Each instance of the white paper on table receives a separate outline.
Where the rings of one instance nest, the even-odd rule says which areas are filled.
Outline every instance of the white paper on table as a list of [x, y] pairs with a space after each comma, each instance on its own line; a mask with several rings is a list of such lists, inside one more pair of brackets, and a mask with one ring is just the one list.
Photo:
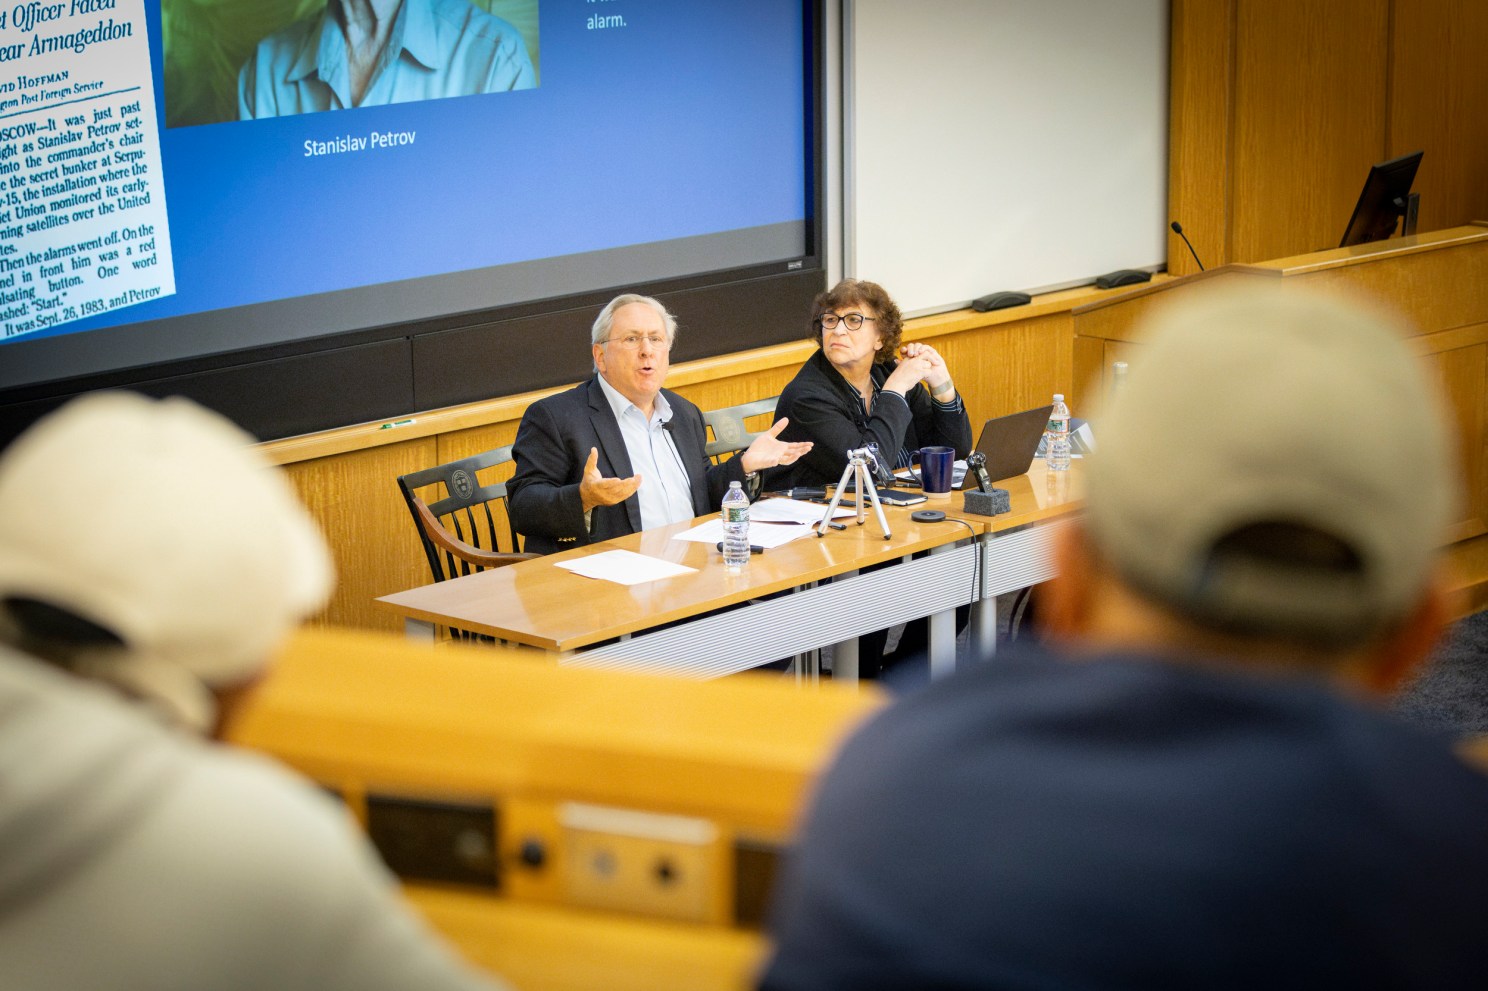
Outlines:
[[[809, 524], [820, 523], [826, 512], [826, 507], [822, 504], [787, 498], [762, 499], [750, 507], [751, 521], [784, 521]], [[835, 519], [855, 516], [855, 510], [839, 506], [834, 515]]]
[[635, 585], [697, 571], [697, 569], [624, 550], [613, 550], [565, 562], [554, 562], [559, 566], [582, 576], [609, 581], [624, 585]]
[[[812, 525], [808, 523], [770, 524], [750, 525], [749, 536], [751, 545], [768, 549], [779, 546], [792, 540], [812, 534]], [[720, 543], [724, 537], [721, 519], [714, 518], [683, 532], [674, 535], [672, 539], [677, 539], [712, 544]], [[820, 519], [820, 511], [815, 521]]]

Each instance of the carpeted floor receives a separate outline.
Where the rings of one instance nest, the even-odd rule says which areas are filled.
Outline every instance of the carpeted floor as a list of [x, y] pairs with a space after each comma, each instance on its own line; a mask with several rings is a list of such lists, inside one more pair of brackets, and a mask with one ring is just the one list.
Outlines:
[[1417, 724], [1437, 729], [1455, 736], [1488, 733], [1488, 612], [1482, 612], [1459, 621], [1434, 656], [1396, 700], [1395, 707], [1401, 715]]
[[[1468, 617], [1455, 624], [1432, 658], [1404, 688], [1394, 701], [1395, 710], [1409, 721], [1453, 737], [1488, 734], [1488, 610]], [[929, 676], [924, 664], [912, 662], [897, 669], [889, 676], [887, 688], [903, 690], [924, 682]], [[1012, 595], [999, 599], [999, 642], [1006, 643], [1010, 633]], [[965, 631], [958, 639], [958, 663], [970, 662]], [[831, 661], [829, 648], [824, 665], [830, 669]]]

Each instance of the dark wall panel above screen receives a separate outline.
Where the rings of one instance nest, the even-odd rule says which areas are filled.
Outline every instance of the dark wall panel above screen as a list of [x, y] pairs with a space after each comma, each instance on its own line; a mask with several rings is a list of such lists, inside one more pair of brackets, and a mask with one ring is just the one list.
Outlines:
[[[331, 423], [349, 424], [394, 417], [415, 408], [410, 378], [410, 341], [402, 339], [237, 365], [210, 371], [136, 379], [122, 386], [152, 396], [183, 395], [226, 415], [264, 440], [316, 431]], [[91, 383], [73, 391], [0, 405], [0, 448], [9, 443], [25, 426], [84, 390], [103, 386]]]

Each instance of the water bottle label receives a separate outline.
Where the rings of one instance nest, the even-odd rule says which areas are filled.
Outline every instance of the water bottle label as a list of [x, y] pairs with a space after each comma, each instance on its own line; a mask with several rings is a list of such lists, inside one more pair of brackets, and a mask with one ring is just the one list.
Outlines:
[[723, 521], [726, 524], [739, 523], [747, 523], [748, 519], [748, 507], [741, 507], [729, 506], [723, 508]]
[[1052, 433], [1059, 433], [1067, 431], [1068, 421], [1061, 418], [1051, 418], [1048, 422], [1048, 431]]

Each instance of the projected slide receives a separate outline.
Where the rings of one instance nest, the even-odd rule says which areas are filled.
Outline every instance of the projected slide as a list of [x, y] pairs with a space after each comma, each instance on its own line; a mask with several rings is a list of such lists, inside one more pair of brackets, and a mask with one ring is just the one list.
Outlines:
[[0, 176], [0, 333], [7, 339], [173, 294], [175, 287], [148, 43], [142, 8], [113, 0], [68, 0], [62, 3], [21, 3], [0, 12]]
[[356, 335], [393, 337], [409, 324], [660, 280], [766, 265], [785, 270], [805, 253], [812, 202], [808, 55], [801, 0], [728, 3], [664, 0], [0, 0], [0, 390], [180, 360]]

